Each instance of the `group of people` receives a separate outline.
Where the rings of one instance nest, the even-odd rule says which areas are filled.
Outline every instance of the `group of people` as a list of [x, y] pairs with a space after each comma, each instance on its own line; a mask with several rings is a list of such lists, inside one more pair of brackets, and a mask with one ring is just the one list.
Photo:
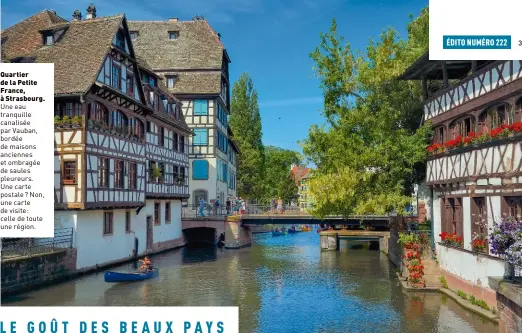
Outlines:
[[[234, 215], [242, 214], [246, 214], [246, 202], [241, 198], [237, 197], [234, 199], [227, 198], [225, 205], [226, 213], [229, 216], [233, 210]], [[209, 207], [209, 211], [211, 208], [214, 215], [218, 214], [218, 215], [223, 213], [223, 208], [220, 201], [220, 196], [217, 196], [217, 198], [214, 202], [213, 206]], [[198, 211], [200, 216], [205, 216], [205, 209], [206, 203], [204, 198], [200, 197], [198, 201], [199, 205]]]

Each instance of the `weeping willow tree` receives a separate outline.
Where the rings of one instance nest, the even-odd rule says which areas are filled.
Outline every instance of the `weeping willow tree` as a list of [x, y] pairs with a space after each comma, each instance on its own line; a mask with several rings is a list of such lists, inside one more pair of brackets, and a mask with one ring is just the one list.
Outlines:
[[318, 167], [309, 183], [310, 194], [314, 197], [314, 205], [310, 213], [320, 217], [331, 214], [348, 215], [384, 214], [393, 211], [402, 211], [410, 201], [413, 185], [423, 179], [426, 155], [425, 149], [430, 133], [429, 125], [419, 126], [422, 115], [422, 92], [420, 83], [397, 80], [398, 76], [420, 56], [428, 50], [428, 10], [424, 8], [419, 17], [408, 22], [408, 40], [400, 39], [396, 30], [390, 28], [382, 32], [377, 41], [370, 40], [365, 52], [352, 50], [351, 46], [337, 32], [337, 23], [333, 20], [329, 33], [322, 33], [320, 45], [310, 54], [315, 63], [314, 69], [324, 94], [324, 114], [326, 126], [311, 126], [308, 138], [302, 143], [305, 156]]

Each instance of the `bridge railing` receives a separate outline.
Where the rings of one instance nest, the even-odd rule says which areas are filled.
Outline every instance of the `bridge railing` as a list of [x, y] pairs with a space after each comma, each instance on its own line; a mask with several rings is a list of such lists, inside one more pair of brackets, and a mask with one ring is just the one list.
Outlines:
[[206, 204], [204, 206], [198, 205], [190, 205], [182, 206], [182, 218], [213, 218], [222, 219], [229, 215], [233, 215], [232, 211], [226, 207], [221, 206], [217, 207]]
[[49, 253], [74, 247], [73, 246], [73, 242], [74, 228], [59, 228], [54, 230], [54, 237], [50, 238], [3, 238], [1, 246], [1, 260], [12, 259], [21, 257], [25, 257], [38, 254]]
[[306, 209], [298, 206], [286, 205], [281, 206], [273, 205], [275, 206], [267, 205], [255, 204], [257, 205], [247, 205], [245, 213], [247, 215], [310, 215]]
[[[298, 216], [311, 216], [311, 215], [306, 208], [302, 208], [298, 206], [287, 205], [283, 205], [282, 207], [267, 205], [251, 205], [246, 207], [245, 215], [259, 215], [276, 216], [283, 215]], [[354, 219], [360, 219], [362, 220], [367, 219], [384, 218], [388, 218], [393, 215], [354, 215], [347, 218]], [[330, 218], [342, 218], [342, 216], [338, 215], [331, 215]]]

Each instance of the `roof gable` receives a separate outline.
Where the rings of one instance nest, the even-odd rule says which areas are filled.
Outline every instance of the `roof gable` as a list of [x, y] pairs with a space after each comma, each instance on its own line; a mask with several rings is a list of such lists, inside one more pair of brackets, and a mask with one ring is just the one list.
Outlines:
[[53, 25], [66, 22], [66, 20], [58, 16], [54, 11], [44, 10], [2, 31], [2, 49], [6, 58], [10, 59], [30, 54], [42, 47], [43, 39], [40, 30], [46, 29]]
[[86, 93], [95, 81], [102, 66], [103, 62], [111, 47], [114, 36], [118, 30], [124, 18], [124, 15], [116, 15], [114, 16], [70, 22], [66, 32], [59, 42], [52, 46], [48, 47], [42, 47], [34, 53], [37, 62], [46, 63], [54, 63], [55, 67], [55, 94], [69, 94]]

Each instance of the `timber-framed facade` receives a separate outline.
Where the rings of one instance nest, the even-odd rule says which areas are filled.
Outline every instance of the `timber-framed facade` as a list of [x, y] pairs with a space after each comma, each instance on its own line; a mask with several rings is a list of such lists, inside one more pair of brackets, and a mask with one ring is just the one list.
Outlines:
[[[229, 66], [230, 60], [218, 34], [211, 28], [207, 21], [200, 18], [196, 18], [191, 21], [180, 21], [173, 19], [166, 21], [131, 21], [130, 25], [138, 55], [149, 63], [153, 71], [162, 78], [168, 91], [176, 96], [182, 103], [181, 109], [187, 124], [194, 134], [189, 140], [187, 145], [190, 162], [188, 178], [190, 190], [189, 205], [197, 205], [201, 198], [212, 205], [218, 198], [222, 208], [226, 201], [236, 196], [236, 158], [239, 150], [233, 139], [233, 135], [229, 127], [228, 120], [230, 112], [230, 93]], [[201, 57], [193, 56], [200, 53]]]
[[[478, 239], [485, 240], [495, 221], [507, 216], [518, 218], [522, 217], [522, 137], [519, 132], [522, 125], [522, 61], [429, 61], [429, 54], [424, 54], [402, 75], [401, 79], [422, 81], [424, 96], [423, 111], [423, 121], [429, 121], [433, 129], [433, 136], [428, 151], [426, 185], [431, 189], [430, 207], [439, 263], [446, 273], [448, 282], [488, 302], [491, 306], [495, 306], [495, 294], [488, 286], [488, 276], [502, 276], [504, 272], [503, 260], [492, 254], [488, 246], [484, 252], [473, 251], [473, 242]], [[462, 248], [456, 249], [443, 244], [439, 235], [445, 232], [462, 237]]]
[[[156, 84], [151, 84], [150, 77], [159, 78], [139, 62], [135, 53], [125, 16], [119, 15], [97, 18], [95, 5], [90, 5], [84, 20], [79, 10], [74, 11], [71, 21], [61, 18], [53, 11], [42, 11], [3, 31], [2, 36], [2, 51], [9, 62], [32, 62], [55, 63], [55, 227], [74, 227], [74, 245], [77, 249], [77, 269], [82, 270], [152, 252], [183, 245], [181, 226], [181, 199], [188, 197], [188, 160], [187, 143], [191, 133], [180, 113], [180, 102]], [[151, 165], [156, 165], [161, 172], [151, 171]]]

